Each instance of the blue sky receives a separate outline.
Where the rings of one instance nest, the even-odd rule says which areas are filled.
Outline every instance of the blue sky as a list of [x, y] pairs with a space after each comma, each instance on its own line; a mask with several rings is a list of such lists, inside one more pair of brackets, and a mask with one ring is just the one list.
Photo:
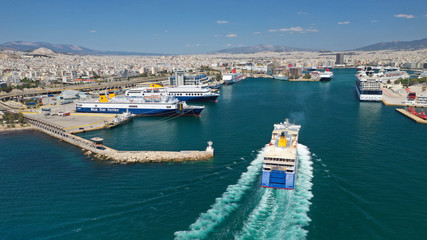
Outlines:
[[379, 42], [399, 40], [403, 41], [427, 38], [427, 0], [412, 0], [402, 1], [392, 0], [326, 1], [304, 0], [295, 1], [279, 0], [255, 0], [223, 1], [184, 0], [178, 1], [166, 0], [150, 1], [123, 0], [119, 1], [103, 0], [77, 0], [61, 1], [29, 0], [25, 1], [15, 0], [0, 0], [0, 43], [11, 41], [24, 41], [74, 44], [97, 50], [128, 51], [159, 53], [202, 53], [231, 47], [248, 46], [259, 44], [270, 44], [294, 47], [339, 50], [348, 50]]

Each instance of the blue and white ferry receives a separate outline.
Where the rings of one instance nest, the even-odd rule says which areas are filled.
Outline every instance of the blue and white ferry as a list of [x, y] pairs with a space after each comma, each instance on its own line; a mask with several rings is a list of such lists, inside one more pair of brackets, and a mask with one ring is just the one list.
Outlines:
[[76, 104], [76, 112], [106, 113], [115, 113], [115, 114], [127, 112], [141, 116], [161, 116], [180, 115], [199, 116], [205, 106], [189, 106], [184, 102], [173, 97], [156, 92], [152, 92], [152, 94], [144, 97], [116, 97], [113, 95], [108, 96], [101, 94], [99, 100], [91, 100], [81, 101]]
[[151, 91], [163, 92], [169, 96], [177, 98], [179, 101], [194, 102], [214, 102], [218, 98], [219, 94], [213, 92], [210, 88], [199, 85], [185, 85], [170, 87], [164, 87], [160, 85], [156, 84], [152, 84], [147, 88], [139, 88], [131, 89], [126, 91], [125, 95], [129, 97], [144, 97], [148, 95], [146, 94], [151, 94]]
[[272, 137], [270, 143], [266, 147], [264, 156], [262, 172], [261, 187], [275, 188], [293, 190], [295, 187], [295, 183], [298, 166], [298, 157], [297, 152], [298, 136], [301, 126], [289, 123], [288, 118], [284, 123], [274, 124], [274, 129], [272, 133]]

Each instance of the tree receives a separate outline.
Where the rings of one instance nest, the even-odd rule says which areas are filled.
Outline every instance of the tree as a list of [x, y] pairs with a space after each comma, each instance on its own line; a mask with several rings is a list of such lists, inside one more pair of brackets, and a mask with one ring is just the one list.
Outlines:
[[312, 76], [308, 73], [306, 73], [303, 78], [306, 79], [310, 79], [311, 77]]

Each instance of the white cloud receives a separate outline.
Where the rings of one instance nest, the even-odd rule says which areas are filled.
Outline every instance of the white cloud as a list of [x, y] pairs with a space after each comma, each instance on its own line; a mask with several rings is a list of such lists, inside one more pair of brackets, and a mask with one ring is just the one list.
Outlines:
[[398, 14], [394, 15], [394, 17], [400, 18], [404, 18], [411, 19], [416, 17], [414, 15], [406, 14]]
[[309, 12], [300, 11], [296, 13], [299, 15], [307, 15], [308, 13]]
[[165, 33], [168, 33], [168, 30], [164, 30]]
[[217, 23], [220, 24], [225, 24], [229, 23], [229, 21], [223, 20], [217, 20]]
[[373, 23], [377, 23], [379, 21], [377, 20], [372, 20], [369, 22]]
[[233, 45], [229, 43], [224, 46], [228, 47], [231, 47]]
[[338, 22], [336, 23], [342, 25], [345, 24], [350, 24], [350, 21], [345, 21], [343, 22]]
[[298, 32], [302, 33], [311, 32], [316, 32], [320, 31], [318, 29], [310, 28], [295, 27], [291, 27], [291, 28], [272, 29], [268, 30], [268, 32], [291, 32], [289, 33]]
[[197, 44], [186, 44], [186, 47], [190, 48], [191, 47], [199, 47], [200, 45], [200, 43], [195, 43]]
[[90, 30], [90, 33], [95, 33], [97, 31], [95, 30]]
[[231, 38], [237, 37], [237, 34], [235, 34], [231, 33], [231, 34], [226, 35], [226, 37]]
[[253, 32], [253, 34], [262, 34], [259, 32]]

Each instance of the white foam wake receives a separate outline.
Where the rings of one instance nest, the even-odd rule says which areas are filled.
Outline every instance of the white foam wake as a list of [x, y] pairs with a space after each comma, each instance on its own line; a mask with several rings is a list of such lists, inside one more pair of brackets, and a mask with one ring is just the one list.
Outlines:
[[304, 228], [311, 221], [307, 214], [309, 210], [310, 200], [313, 196], [311, 191], [312, 185], [313, 171], [311, 157], [309, 150], [306, 146], [299, 144], [298, 147], [299, 166], [298, 175], [296, 182], [294, 191], [288, 191], [276, 189], [265, 189], [261, 200], [249, 216], [244, 224], [241, 232], [236, 237], [236, 239], [302, 239], [306, 237], [307, 232]]
[[263, 148], [258, 154], [254, 161], [248, 166], [247, 171], [243, 173], [236, 184], [228, 186], [226, 190], [220, 198], [217, 198], [215, 202], [207, 212], [201, 214], [198, 219], [194, 223], [190, 225], [190, 231], [181, 231], [175, 232], [176, 239], [202, 239], [207, 237], [209, 233], [213, 231], [215, 227], [219, 224], [236, 209], [239, 207], [238, 203], [244, 194], [253, 184], [257, 179], [256, 175], [260, 174], [260, 170], [262, 166], [264, 152]]

